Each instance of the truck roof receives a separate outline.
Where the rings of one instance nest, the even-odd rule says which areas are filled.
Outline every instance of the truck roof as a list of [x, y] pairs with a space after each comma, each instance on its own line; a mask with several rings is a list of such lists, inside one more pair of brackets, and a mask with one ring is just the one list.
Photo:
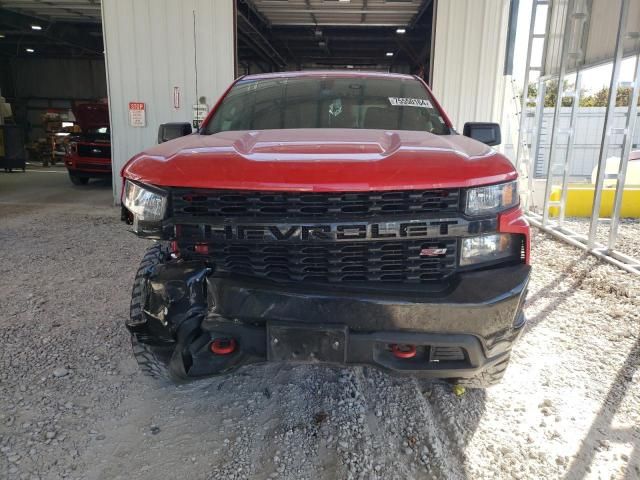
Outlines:
[[255, 80], [278, 78], [309, 77], [354, 77], [361, 78], [365, 77], [378, 78], [415, 79], [417, 77], [407, 74], [355, 70], [347, 69], [349, 70], [310, 70], [294, 71], [278, 72], [255, 74], [243, 76], [242, 79]]

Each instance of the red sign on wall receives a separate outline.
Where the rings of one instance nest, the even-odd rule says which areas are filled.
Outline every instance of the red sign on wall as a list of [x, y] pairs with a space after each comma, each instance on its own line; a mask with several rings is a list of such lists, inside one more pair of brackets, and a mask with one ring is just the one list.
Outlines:
[[133, 127], [146, 127], [146, 116], [145, 103], [141, 102], [129, 102], [129, 115], [130, 125]]

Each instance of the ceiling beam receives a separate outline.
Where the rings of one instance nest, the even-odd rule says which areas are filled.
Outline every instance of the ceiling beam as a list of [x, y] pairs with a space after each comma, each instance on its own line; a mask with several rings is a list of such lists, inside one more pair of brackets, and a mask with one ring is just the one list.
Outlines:
[[95, 3], [90, 2], [86, 4], [76, 2], [54, 1], [56, 2], [50, 1], [39, 0], [33, 3], [19, 2], [3, 0], [0, 4], [3, 8], [19, 8], [23, 9], [36, 10], [41, 6], [55, 8], [87, 9], [100, 11], [100, 5]]
[[[333, 42], [342, 42], [349, 43], [353, 42], [360, 43], [369, 43], [373, 42], [380, 43], [393, 44], [396, 40], [396, 36], [382, 36], [377, 34], [363, 35], [337, 35], [325, 32], [324, 37], [328, 38]], [[299, 42], [316, 42], [317, 44], [318, 39], [311, 35], [292, 34], [273, 32], [272, 35], [275, 39]], [[407, 40], [412, 41], [420, 41], [422, 37], [407, 37]]]
[[420, 20], [422, 16], [426, 13], [428, 9], [432, 6], [433, 0], [423, 0], [423, 3], [419, 10], [411, 21], [409, 25], [409, 29], [413, 29]]
[[[0, 27], [7, 38], [16, 36], [27, 47], [34, 45], [41, 45], [49, 43], [53, 43], [73, 48], [81, 51], [92, 56], [103, 56], [102, 36], [94, 36], [87, 32], [86, 29], [69, 23], [55, 23], [45, 22], [41, 31], [35, 32], [31, 30], [31, 26], [34, 22], [34, 17], [0, 8]], [[27, 35], [22, 35], [26, 31], [30, 33]]]
[[366, 9], [344, 8], [312, 8], [308, 0], [306, 0], [310, 8], [273, 7], [263, 8], [262, 12], [268, 17], [275, 14], [301, 14], [305, 15], [324, 14], [331, 14], [342, 15], [346, 14], [359, 15], [365, 14], [366, 15], [405, 16], [409, 16], [416, 14], [415, 7], [411, 8], [403, 8], [394, 4], [392, 9]]
[[414, 64], [416, 64], [419, 62], [417, 54], [415, 52], [409, 43], [405, 41], [405, 39], [400, 36], [397, 36], [395, 40], [398, 46], [408, 54]]
[[[363, 0], [363, 8], [365, 11], [366, 12], [368, 5], [368, 0]], [[366, 13], [362, 13], [361, 18], [361, 23], [363, 23], [363, 25], [366, 21]]]
[[241, 39], [252, 47], [268, 61], [278, 68], [282, 68], [286, 66], [287, 62], [260, 31], [257, 26], [246, 17], [239, 9], [237, 12], [237, 20], [238, 34]]
[[340, 23], [329, 21], [323, 21], [321, 20], [317, 23], [300, 21], [282, 22], [276, 22], [272, 24], [275, 27], [294, 27], [305, 26], [340, 27], [357, 27], [361, 28], [378, 27], [398, 27], [405, 26], [406, 22], [399, 21], [387, 22], [380, 22], [363, 24], [358, 22], [340, 21]]
[[305, 0], [306, 6], [307, 6], [307, 10], [305, 11], [300, 11], [306, 14], [308, 13], [310, 15], [312, 22], [316, 25], [318, 25], [317, 19], [312, 11], [310, 2], [309, 0]]
[[[247, 6], [248, 12], [256, 16], [262, 24], [264, 24], [267, 28], [271, 28], [271, 24], [268, 18], [263, 15], [254, 4], [253, 0], [241, 0], [241, 2]], [[250, 19], [249, 15], [246, 16]]]

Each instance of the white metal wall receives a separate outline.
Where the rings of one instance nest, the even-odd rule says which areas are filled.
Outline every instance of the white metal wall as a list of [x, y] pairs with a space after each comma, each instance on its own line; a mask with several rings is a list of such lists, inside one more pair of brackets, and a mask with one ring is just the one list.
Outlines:
[[436, 4], [433, 73], [432, 87], [437, 98], [449, 115], [456, 129], [461, 132], [465, 121], [487, 121], [502, 122], [505, 86], [506, 82], [503, 73], [508, 22], [509, 0], [438, 0]]
[[[573, 145], [573, 154], [569, 172], [571, 179], [575, 180], [583, 177], [590, 180], [592, 172], [598, 161], [601, 141], [605, 118], [605, 107], [580, 107], [576, 114]], [[540, 151], [535, 163], [534, 173], [537, 178], [546, 177], [553, 113], [554, 108], [548, 107], [544, 110], [540, 143]], [[622, 133], [611, 134], [608, 156], [620, 156], [624, 137]], [[559, 132], [557, 149], [554, 155], [554, 164], [562, 162], [566, 155], [567, 134]], [[526, 142], [531, 145], [532, 139], [532, 131], [536, 122], [533, 109], [527, 109], [525, 119]], [[566, 132], [570, 124], [571, 107], [562, 107], [560, 112], [558, 130]], [[623, 129], [626, 116], [626, 107], [617, 107], [614, 114], [613, 127], [619, 130]], [[634, 130], [632, 144], [634, 150], [640, 144], [640, 118]], [[513, 144], [503, 142], [506, 154], [515, 162], [515, 150]]]
[[[235, 46], [234, 36], [235, 22], [233, 0], [102, 0], [102, 12], [112, 137], [112, 154], [114, 177], [114, 201], [119, 203], [121, 184], [118, 176], [121, 168], [133, 155], [156, 143], [158, 126], [163, 122], [192, 121], [192, 106], [198, 102], [198, 98], [204, 96], [210, 108], [234, 78]], [[130, 127], [128, 106], [129, 102], [144, 102], [146, 106], [146, 127]], [[174, 87], [178, 87], [180, 95], [180, 108], [174, 108]], [[198, 90], [196, 93], [196, 69]]]

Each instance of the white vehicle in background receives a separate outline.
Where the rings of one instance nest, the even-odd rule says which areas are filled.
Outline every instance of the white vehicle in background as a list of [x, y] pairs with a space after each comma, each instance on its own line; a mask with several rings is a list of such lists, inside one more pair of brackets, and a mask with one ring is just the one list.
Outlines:
[[[630, 152], [625, 181], [625, 186], [640, 186], [640, 149]], [[607, 157], [604, 183], [604, 187], [615, 187], [620, 161], [620, 157]], [[597, 164], [592, 171], [591, 179], [591, 183], [595, 185], [597, 173]]]

